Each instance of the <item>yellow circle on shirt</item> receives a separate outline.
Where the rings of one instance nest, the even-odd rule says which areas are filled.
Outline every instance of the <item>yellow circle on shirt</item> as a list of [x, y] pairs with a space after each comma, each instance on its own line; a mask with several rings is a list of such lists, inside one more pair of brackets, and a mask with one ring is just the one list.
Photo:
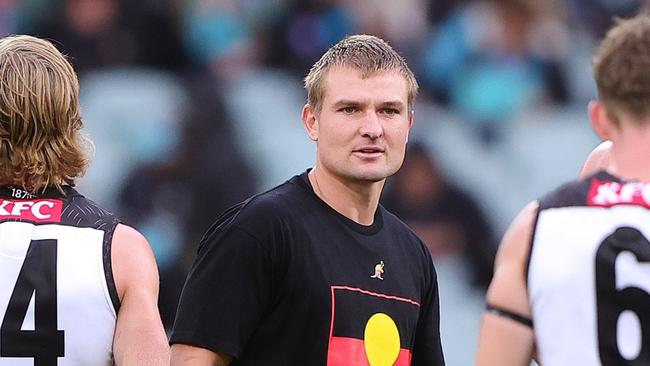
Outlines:
[[381, 313], [376, 313], [370, 317], [365, 327], [364, 336], [364, 345], [370, 366], [392, 366], [397, 359], [400, 351], [400, 338], [398, 329], [394, 321], [387, 314]]

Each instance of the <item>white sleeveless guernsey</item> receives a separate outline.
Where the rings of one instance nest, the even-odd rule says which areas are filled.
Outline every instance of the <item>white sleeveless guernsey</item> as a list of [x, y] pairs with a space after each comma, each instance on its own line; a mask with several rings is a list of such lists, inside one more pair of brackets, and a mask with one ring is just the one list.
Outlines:
[[538, 355], [540, 364], [546, 366], [613, 365], [650, 365], [650, 185], [626, 182], [601, 171], [589, 179], [565, 185], [541, 200], [533, 236], [528, 275], [528, 288]]
[[34, 197], [21, 190], [0, 186], [0, 366], [100, 366], [113, 364], [112, 347], [117, 310], [119, 303], [110, 266], [110, 246], [117, 219], [69, 187], [65, 187], [66, 197], [51, 189], [41, 196]]

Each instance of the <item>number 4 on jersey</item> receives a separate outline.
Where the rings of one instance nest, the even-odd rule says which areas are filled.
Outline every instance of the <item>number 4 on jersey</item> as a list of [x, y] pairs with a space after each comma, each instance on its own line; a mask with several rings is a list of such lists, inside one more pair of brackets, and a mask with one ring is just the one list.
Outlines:
[[[57, 364], [57, 357], [64, 357], [64, 331], [57, 329], [57, 240], [32, 240], [29, 246], [26, 257], [19, 274], [0, 328], [0, 357], [25, 357], [34, 358], [34, 366], [49, 366]], [[34, 298], [34, 330], [22, 330], [22, 325], [26, 317], [32, 295]]]

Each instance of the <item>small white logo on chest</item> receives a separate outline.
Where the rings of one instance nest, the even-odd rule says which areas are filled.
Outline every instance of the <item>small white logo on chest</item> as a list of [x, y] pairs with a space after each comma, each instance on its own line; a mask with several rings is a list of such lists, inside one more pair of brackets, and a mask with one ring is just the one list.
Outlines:
[[383, 261], [380, 261], [379, 263], [375, 265], [374, 270], [374, 274], [369, 277], [374, 278], [381, 280], [383, 280], [382, 274], [384, 273], [384, 269], [385, 265]]

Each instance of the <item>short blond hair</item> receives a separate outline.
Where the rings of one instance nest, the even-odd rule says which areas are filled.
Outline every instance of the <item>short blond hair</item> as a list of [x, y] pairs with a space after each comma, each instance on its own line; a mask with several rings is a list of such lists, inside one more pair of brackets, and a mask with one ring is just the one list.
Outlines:
[[48, 41], [31, 36], [19, 35], [0, 39], [0, 185], [19, 185], [28, 190], [33, 191], [53, 186], [62, 191], [62, 184], [73, 185], [75, 178], [83, 175], [89, 162], [85, 147], [92, 147], [92, 143], [80, 132], [83, 126], [80, 115], [79, 98], [79, 84], [76, 74], [67, 59]]
[[353, 35], [345, 38], [327, 50], [323, 56], [312, 66], [304, 81], [304, 85], [307, 92], [309, 105], [317, 112], [321, 111], [325, 91], [324, 78], [327, 72], [333, 67], [350, 67], [360, 71], [364, 79], [378, 73], [388, 71], [397, 71], [403, 75], [407, 82], [408, 88], [408, 104], [409, 110], [413, 110], [413, 104], [419, 88], [416, 78], [404, 59], [385, 41], [377, 37], [369, 35]]
[[640, 121], [645, 119], [650, 113], [650, 16], [645, 13], [626, 20], [618, 20], [615, 26], [609, 30], [596, 52], [592, 63], [594, 77], [598, 92], [598, 96], [614, 119], [618, 121], [620, 113], [628, 114]]

